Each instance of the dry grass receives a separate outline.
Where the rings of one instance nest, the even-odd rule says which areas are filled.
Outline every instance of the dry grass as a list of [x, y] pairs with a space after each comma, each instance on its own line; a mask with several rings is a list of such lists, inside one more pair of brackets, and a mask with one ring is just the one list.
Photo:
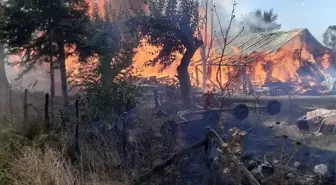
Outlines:
[[[169, 138], [164, 139], [158, 139], [157, 134], [160, 130], [163, 123], [167, 122], [167, 118], [156, 118], [152, 109], [140, 110], [140, 121], [136, 123], [134, 128], [135, 132], [130, 133], [133, 138], [133, 142], [127, 146], [127, 161], [123, 162], [123, 156], [119, 149], [118, 136], [115, 135], [114, 129], [101, 132], [99, 137], [91, 137], [88, 131], [87, 125], [81, 122], [80, 131], [80, 146], [81, 156], [75, 156], [73, 151], [74, 141], [74, 124], [69, 123], [66, 128], [60, 128], [60, 125], [54, 124], [51, 130], [44, 130], [44, 122], [37, 116], [30, 116], [29, 122], [23, 122], [21, 116], [10, 116], [0, 124], [0, 184], [12, 185], [75, 185], [106, 185], [125, 185], [129, 184], [131, 180], [145, 170], [150, 168], [155, 164], [161, 161], [175, 151], [179, 145], [175, 145]], [[160, 178], [152, 179], [148, 184], [161, 181], [163, 180]], [[163, 181], [174, 179], [171, 175], [167, 174]]]
[[313, 134], [300, 131], [296, 128], [289, 126], [277, 126], [276, 129], [276, 134], [279, 135], [285, 135], [292, 139], [293, 140], [299, 141], [309, 146], [324, 150], [332, 151], [336, 151], [336, 144], [335, 135], [332, 134], [328, 135], [324, 135], [316, 136]]
[[[89, 144], [81, 146], [83, 152], [81, 158], [76, 161], [71, 161], [68, 151], [71, 142], [71, 136], [64, 133], [54, 133], [46, 134], [39, 131], [38, 127], [32, 124], [30, 130], [22, 131], [15, 130], [11, 128], [1, 133], [0, 144], [0, 184], [13, 185], [94, 185], [102, 185], [109, 184], [116, 185], [127, 184], [123, 177], [123, 172], [115, 168], [107, 169], [106, 163], [112, 162], [96, 154], [99, 153], [92, 148], [87, 147]], [[107, 173], [119, 174], [119, 178], [113, 178]], [[111, 155], [110, 158], [118, 158], [118, 155]], [[65, 142], [68, 138], [70, 141]], [[31, 139], [26, 138], [31, 136]], [[90, 166], [90, 168], [85, 167]]]
[[78, 172], [72, 167], [71, 163], [64, 158], [61, 153], [53, 149], [48, 147], [42, 153], [42, 150], [38, 148], [32, 147], [25, 147], [22, 152], [22, 156], [13, 162], [10, 172], [11, 177], [10, 177], [15, 185], [28, 185], [32, 184], [41, 185], [47, 185], [51, 184], [58, 185], [69, 185], [78, 184], [81, 180]]
[[[129, 185], [131, 180], [146, 170], [161, 162], [175, 152], [184, 147], [183, 139], [180, 132], [177, 140], [170, 127], [161, 127], [169, 120], [174, 120], [174, 117], [166, 118], [161, 118], [154, 116], [154, 110], [150, 108], [143, 108], [139, 110], [140, 117], [139, 122], [134, 123], [130, 137], [130, 143], [126, 148], [127, 155], [125, 158], [120, 150], [119, 139], [113, 129], [101, 132], [98, 137], [91, 137], [88, 131], [88, 127], [85, 123], [81, 123], [79, 141], [81, 156], [75, 156], [73, 151], [74, 141], [74, 124], [69, 123], [66, 128], [59, 128], [60, 125], [54, 124], [54, 128], [47, 131], [43, 130], [43, 121], [35, 114], [30, 114], [30, 122], [22, 122], [22, 116], [11, 116], [6, 120], [0, 124], [0, 184], [12, 185], [106, 185]], [[164, 172], [158, 177], [154, 177], [143, 184], [176, 184], [180, 176], [179, 163]], [[16, 115], [22, 115], [22, 103], [20, 99], [16, 99], [19, 106], [16, 109]], [[236, 171], [233, 166], [232, 170], [233, 174]], [[288, 132], [286, 135], [292, 136]]]
[[[96, 164], [91, 171], [83, 168], [89, 161], [80, 160], [73, 164], [69, 159], [66, 148], [69, 144], [65, 140], [72, 138], [64, 133], [57, 134], [53, 133], [46, 134], [41, 131], [39, 127], [43, 122], [35, 121], [37, 122], [28, 122], [24, 128], [25, 129], [15, 129], [15, 124], [13, 123], [7, 125], [13, 125], [5, 130], [3, 128], [0, 139], [0, 184], [12, 185], [69, 185], [80, 184], [87, 185], [91, 184], [95, 185], [116, 184], [114, 185], [127, 184], [116, 179], [112, 179], [106, 174], [106, 170], [100, 168]], [[98, 163], [99, 159], [94, 161]], [[89, 154], [89, 151], [84, 153]], [[92, 158], [95, 156], [88, 156]]]
[[101, 179], [101, 174], [97, 174], [92, 172], [89, 173], [81, 172], [77, 166], [72, 164], [61, 152], [54, 149], [50, 147], [46, 147], [43, 151], [39, 148], [33, 147], [25, 147], [22, 151], [22, 156], [14, 161], [11, 166], [11, 167], [7, 173], [8, 176], [11, 180], [11, 184], [16, 185], [72, 185], [76, 184], [89, 185], [103, 185], [108, 184], [117, 185], [126, 184], [121, 182], [113, 181], [109, 181], [112, 179]]

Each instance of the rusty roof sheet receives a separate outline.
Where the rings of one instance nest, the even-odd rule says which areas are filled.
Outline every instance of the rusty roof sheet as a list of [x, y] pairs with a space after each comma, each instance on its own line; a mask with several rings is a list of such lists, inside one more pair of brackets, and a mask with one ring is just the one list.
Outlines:
[[[304, 31], [309, 31], [305, 29], [295, 29], [288, 31], [267, 32], [255, 33], [242, 33], [232, 40], [229, 38], [227, 42], [229, 43], [225, 49], [225, 56], [232, 56], [240, 54], [246, 55], [250, 54], [254, 52], [265, 52], [273, 54], [281, 47], [288, 42], [293, 38]], [[222, 40], [220, 44], [217, 41], [216, 52], [221, 53], [222, 51], [221, 46], [223, 46], [224, 41]]]

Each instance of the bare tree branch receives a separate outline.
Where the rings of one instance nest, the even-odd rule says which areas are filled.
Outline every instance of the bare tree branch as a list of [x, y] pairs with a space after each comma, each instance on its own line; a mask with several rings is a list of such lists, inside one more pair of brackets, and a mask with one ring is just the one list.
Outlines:
[[214, 8], [215, 13], [219, 23], [222, 36], [224, 40], [224, 44], [222, 50], [221, 57], [218, 66], [218, 68], [216, 76], [217, 84], [218, 82], [220, 87], [223, 92], [223, 87], [221, 83], [221, 79], [219, 79], [219, 77], [221, 78], [221, 65], [225, 54], [225, 50], [227, 45], [227, 39], [231, 26], [233, 20], [235, 16], [234, 13], [235, 13], [235, 9], [237, 4], [235, 0], [233, 3], [233, 5], [231, 15], [230, 21], [227, 29], [225, 35], [222, 26], [220, 22], [220, 19], [215, 7]]

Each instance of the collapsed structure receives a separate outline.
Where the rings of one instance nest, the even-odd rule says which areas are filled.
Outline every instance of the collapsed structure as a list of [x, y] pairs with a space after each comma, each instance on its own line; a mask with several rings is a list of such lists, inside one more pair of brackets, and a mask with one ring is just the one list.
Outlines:
[[[258, 88], [280, 85], [283, 87], [287, 87], [292, 91], [300, 94], [312, 92], [319, 93], [331, 93], [335, 86], [335, 74], [336, 69], [335, 58], [333, 51], [319, 43], [307, 29], [296, 29], [289, 31], [268, 32], [260, 33], [242, 33], [236, 37], [228, 40], [225, 50], [224, 57], [220, 57], [224, 45], [223, 40], [215, 49], [215, 56], [211, 57], [207, 64], [206, 74], [208, 87], [218, 86], [219, 83], [226, 84], [232, 89], [239, 89], [244, 92]], [[194, 63], [194, 69], [191, 76], [195, 79], [195, 85], [200, 86], [203, 79], [199, 77], [203, 75], [202, 61]]]
[[[224, 39], [211, 50], [205, 74], [207, 79], [206, 83], [208, 87], [204, 90], [219, 87], [218, 83], [223, 84], [229, 88], [246, 93], [253, 90], [277, 86], [285, 87], [295, 93], [300, 94], [328, 94], [335, 92], [336, 73], [335, 54], [330, 49], [325, 47], [315, 39], [307, 29], [294, 29], [296, 30], [272, 32], [252, 33], [242, 33], [231, 39], [229, 38], [226, 46], [224, 56], [221, 56]], [[174, 85], [178, 85], [176, 80], [174, 80], [176, 73], [176, 65], [179, 61], [173, 64], [163, 71], [159, 71], [160, 66], [152, 67], [143, 67], [143, 64], [153, 55], [147, 54], [149, 50], [154, 52], [157, 48], [146, 46], [143, 52], [138, 52], [134, 59], [134, 66], [144, 68], [135, 74], [145, 77], [161, 77], [161, 84], [164, 83]], [[203, 71], [202, 62], [198, 53], [196, 53], [191, 64], [189, 69], [192, 85], [201, 88]], [[43, 84], [43, 91], [47, 91], [45, 84], [49, 84], [48, 79], [45, 75], [37, 75], [41, 78], [37, 84]], [[60, 82], [58, 72], [56, 72], [56, 94], [60, 95]], [[25, 76], [25, 81], [29, 81], [36, 86], [36, 80], [29, 80], [28, 76]], [[46, 69], [49, 67], [41, 66], [43, 73], [47, 74]], [[155, 80], [149, 78], [148, 83]], [[220, 69], [218, 63], [222, 64]], [[180, 55], [177, 60], [181, 59]], [[17, 72], [12, 73], [17, 75]], [[37, 89], [42, 90], [42, 88]]]

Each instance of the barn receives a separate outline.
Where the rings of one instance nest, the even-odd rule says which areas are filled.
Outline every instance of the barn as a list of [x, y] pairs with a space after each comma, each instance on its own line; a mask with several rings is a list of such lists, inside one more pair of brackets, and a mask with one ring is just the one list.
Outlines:
[[[336, 66], [334, 53], [328, 48], [324, 46], [310, 33], [308, 29], [296, 29], [288, 31], [265, 32], [259, 33], [242, 33], [235, 37], [228, 39], [223, 58], [221, 61], [221, 53], [224, 42], [220, 41], [214, 49], [216, 54], [208, 61], [206, 72], [208, 86], [218, 86], [218, 81], [223, 84], [230, 82], [231, 88], [243, 90], [248, 87], [259, 88], [268, 84], [283, 83], [287, 83], [296, 86], [296, 91], [304, 91], [313, 87], [318, 87], [324, 80], [323, 76], [332, 77], [335, 73]], [[199, 87], [202, 82], [202, 77], [203, 73], [202, 60], [193, 65], [195, 66], [192, 76]], [[327, 84], [331, 82], [333, 80], [328, 80]], [[219, 64], [222, 64], [219, 71]]]

